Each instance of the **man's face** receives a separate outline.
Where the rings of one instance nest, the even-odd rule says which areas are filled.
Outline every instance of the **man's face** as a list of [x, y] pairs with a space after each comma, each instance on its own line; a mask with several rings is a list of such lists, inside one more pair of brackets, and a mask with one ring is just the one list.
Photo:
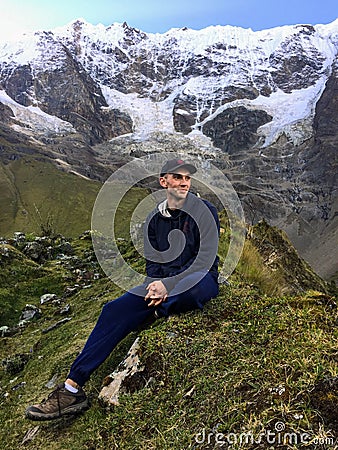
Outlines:
[[162, 177], [160, 177], [160, 183], [162, 187], [168, 190], [167, 195], [173, 197], [178, 200], [185, 199], [187, 195], [191, 185], [191, 175], [187, 169], [182, 168], [176, 171], [178, 172], [174, 174], [169, 173]]

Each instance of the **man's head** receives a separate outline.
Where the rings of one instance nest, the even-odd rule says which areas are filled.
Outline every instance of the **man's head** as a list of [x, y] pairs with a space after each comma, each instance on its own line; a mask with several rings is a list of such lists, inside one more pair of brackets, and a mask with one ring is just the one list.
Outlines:
[[191, 175], [197, 171], [196, 167], [191, 164], [187, 163], [181, 159], [174, 159], [166, 162], [164, 166], [162, 167], [159, 180], [160, 183], [163, 188], [167, 189], [167, 197], [171, 207], [175, 207], [180, 205], [185, 199], [187, 195], [191, 185]]

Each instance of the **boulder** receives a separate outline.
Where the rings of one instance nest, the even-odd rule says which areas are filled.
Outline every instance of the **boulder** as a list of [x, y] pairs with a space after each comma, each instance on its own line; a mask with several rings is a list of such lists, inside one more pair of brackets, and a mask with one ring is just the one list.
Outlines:
[[140, 357], [140, 353], [139, 338], [137, 338], [130, 348], [124, 360], [119, 365], [116, 370], [105, 378], [103, 383], [104, 385], [99, 394], [99, 399], [109, 405], [119, 405], [119, 394], [129, 391], [133, 380], [138, 383], [138, 379], [144, 370], [144, 367], [141, 362]]

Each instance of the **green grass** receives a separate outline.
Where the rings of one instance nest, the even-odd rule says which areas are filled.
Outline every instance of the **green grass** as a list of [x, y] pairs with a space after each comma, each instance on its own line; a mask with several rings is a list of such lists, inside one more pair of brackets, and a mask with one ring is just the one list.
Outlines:
[[[92, 408], [79, 417], [38, 424], [40, 428], [36, 438], [25, 448], [58, 449], [192, 449], [197, 435], [204, 430], [210, 434], [217, 426], [217, 432], [224, 434], [250, 432], [257, 436], [265, 430], [272, 430], [275, 422], [283, 422], [289, 432], [307, 432], [313, 437], [325, 433], [330, 437], [332, 426], [326, 425], [320, 413], [311, 404], [311, 391], [315, 384], [326, 376], [337, 377], [336, 316], [319, 294], [311, 293], [306, 296], [276, 298], [263, 295], [243, 284], [235, 284], [232, 288], [222, 287], [220, 296], [209, 304], [203, 312], [192, 312], [183, 316], [162, 320], [140, 334], [147, 377], [154, 377], [150, 387], [120, 397], [121, 405], [110, 410], [99, 404], [97, 397], [103, 377], [114, 369], [127, 350], [135, 335], [124, 340], [104, 365], [94, 375], [86, 389], [92, 398]], [[62, 381], [72, 360], [80, 349], [104, 302], [118, 294], [104, 279], [94, 287], [72, 298], [73, 320], [48, 335], [41, 335], [41, 328], [50, 322], [45, 318], [42, 324], [34, 323], [19, 337], [5, 339], [8, 354], [15, 351], [12, 345], [31, 356], [27, 365], [12, 384], [13, 375], [5, 374], [1, 381], [2, 395], [1, 406], [2, 422], [6, 424], [6, 431], [2, 439], [6, 449], [18, 448], [27, 430], [37, 424], [26, 421], [23, 417], [25, 406], [48, 393], [44, 385], [55, 373]], [[10, 390], [12, 386], [26, 380], [27, 385], [15, 391]], [[209, 448], [202, 445], [196, 448]]]
[[18, 322], [22, 310], [26, 304], [32, 303], [37, 304], [37, 300], [44, 294], [51, 290], [56, 293], [62, 292], [65, 281], [62, 273], [52, 272], [26, 257], [15, 248], [9, 245], [0, 245], [0, 326], [4, 325], [11, 326]]
[[15, 231], [30, 232], [41, 234], [46, 229], [72, 237], [78, 236], [85, 229], [90, 229], [92, 207], [102, 184], [95, 181], [87, 180], [73, 174], [62, 172], [42, 157], [38, 160], [25, 156], [6, 165], [0, 163], [0, 186], [1, 190], [0, 211], [0, 235], [10, 237]]
[[[102, 187], [102, 183], [61, 171], [48, 161], [42, 158], [36, 159], [25, 156], [6, 165], [0, 163], [0, 236], [11, 237], [15, 231], [38, 234], [61, 234], [67, 237], [76, 237], [85, 230], [91, 229], [92, 213], [94, 204]], [[126, 193], [116, 216], [115, 228], [117, 235], [123, 237], [129, 235], [129, 229], [126, 220], [135, 207], [147, 194], [147, 190], [134, 187]], [[120, 187], [115, 180], [114, 189], [109, 190], [109, 197], [106, 202], [105, 206], [111, 205], [114, 200], [119, 200], [122, 183]], [[109, 211], [105, 211], [104, 219], [110, 220]]]
[[[50, 393], [45, 384], [55, 376], [58, 382], [64, 379], [71, 363], [81, 349], [99, 314], [104, 303], [119, 296], [123, 292], [105, 277], [91, 282], [91, 286], [63, 298], [60, 305], [41, 304], [42, 317], [13, 336], [0, 339], [2, 359], [10, 358], [15, 365], [20, 363], [19, 353], [29, 361], [17, 372], [4, 364], [0, 377], [0, 416], [2, 449], [13, 450], [19, 448], [27, 432], [38, 426], [34, 439], [25, 443], [23, 448], [54, 450], [112, 449], [139, 450], [160, 449], [168, 450], [226, 448], [215, 444], [226, 437], [252, 436], [256, 439], [282, 422], [286, 433], [306, 433], [313, 439], [327, 439], [327, 447], [278, 444], [277, 448], [289, 449], [304, 448], [334, 448], [329, 439], [336, 439], [338, 430], [337, 403], [337, 327], [337, 311], [332, 295], [313, 290], [284, 295], [272, 291], [266, 271], [262, 277], [249, 271], [246, 261], [256, 255], [259, 268], [264, 260], [251, 249], [230, 279], [230, 286], [222, 285], [220, 295], [206, 306], [204, 310], [159, 320], [150, 328], [130, 335], [122, 341], [107, 360], [94, 374], [85, 387], [93, 406], [81, 416], [42, 423], [29, 422], [24, 417], [25, 408]], [[97, 401], [103, 378], [117, 367], [137, 335], [141, 338], [142, 360], [145, 366], [144, 379], [153, 381], [146, 387], [120, 396], [120, 405], [111, 409]], [[70, 269], [51, 261], [39, 269], [42, 277], [36, 278], [33, 263], [30, 268], [24, 260], [28, 272], [17, 283], [18, 293], [29, 292], [31, 302], [37, 304], [42, 290], [59, 289], [60, 298], [66, 285], [76, 284]], [[85, 260], [92, 254], [90, 238], [82, 238], [72, 242], [76, 255]], [[66, 304], [70, 304], [70, 321], [48, 333], [42, 331], [62, 318], [59, 310]], [[135, 257], [135, 253], [125, 241], [122, 246], [139, 270], [144, 269], [143, 261]], [[232, 445], [234, 449], [272, 448], [263, 437], [261, 446], [250, 443]], [[331, 390], [325, 392], [317, 386], [331, 379]], [[225, 232], [219, 249], [226, 249], [228, 236]], [[280, 272], [281, 283], [287, 283], [285, 272]], [[21, 259], [17, 254], [12, 263]]]

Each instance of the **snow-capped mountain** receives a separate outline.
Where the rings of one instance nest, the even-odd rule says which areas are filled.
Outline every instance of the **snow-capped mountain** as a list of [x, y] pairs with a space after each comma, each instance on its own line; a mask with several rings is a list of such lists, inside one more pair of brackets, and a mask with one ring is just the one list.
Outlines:
[[[63, 28], [23, 36], [22, 41], [0, 44], [1, 87], [13, 99], [23, 106], [33, 106], [77, 126], [77, 119], [68, 117], [72, 106], [65, 100], [66, 108], [56, 104], [55, 99], [75, 93], [76, 88], [85, 85], [92, 108], [81, 115], [90, 121], [92, 112], [106, 107], [105, 111], [115, 108], [129, 116], [132, 121], [132, 132], [143, 137], [154, 131], [182, 132], [186, 134], [201, 131], [208, 136], [216, 118], [231, 109], [243, 107], [249, 112], [262, 111], [257, 123], [259, 146], [263, 147], [272, 144], [284, 133], [295, 145], [311, 137], [314, 108], [323, 91], [337, 54], [338, 20], [329, 25], [310, 25], [288, 26], [255, 32], [249, 29], [227, 26], [215, 26], [197, 31], [188, 29], [173, 29], [164, 34], [148, 34], [121, 24], [114, 24], [107, 28], [101, 25], [94, 26], [79, 19]], [[222, 139], [221, 145], [231, 151], [236, 150], [230, 141]], [[115, 130], [107, 130], [105, 137], [116, 135]], [[70, 85], [67, 74], [73, 77]], [[15, 82], [20, 77], [21, 83]]]
[[308, 237], [312, 236], [312, 249], [317, 245], [322, 252], [324, 243], [330, 248], [334, 234], [332, 224], [336, 195], [334, 163], [337, 140], [337, 82], [338, 20], [328, 25], [304, 25], [286, 26], [255, 32], [249, 29], [227, 26], [213, 26], [198, 31], [185, 28], [171, 30], [163, 34], [150, 34], [116, 23], [108, 27], [88, 24], [83, 20], [77, 20], [66, 26], [50, 31], [24, 35], [20, 41], [0, 43], [0, 120], [3, 134], [16, 133], [16, 139], [24, 139], [57, 160], [70, 165], [83, 175], [102, 178], [107, 174], [102, 167], [127, 154], [137, 155], [156, 149], [179, 149], [192, 154], [204, 153], [213, 158], [220, 167], [224, 168], [241, 196], [249, 223], [264, 217], [285, 229], [303, 254], [308, 256]]

